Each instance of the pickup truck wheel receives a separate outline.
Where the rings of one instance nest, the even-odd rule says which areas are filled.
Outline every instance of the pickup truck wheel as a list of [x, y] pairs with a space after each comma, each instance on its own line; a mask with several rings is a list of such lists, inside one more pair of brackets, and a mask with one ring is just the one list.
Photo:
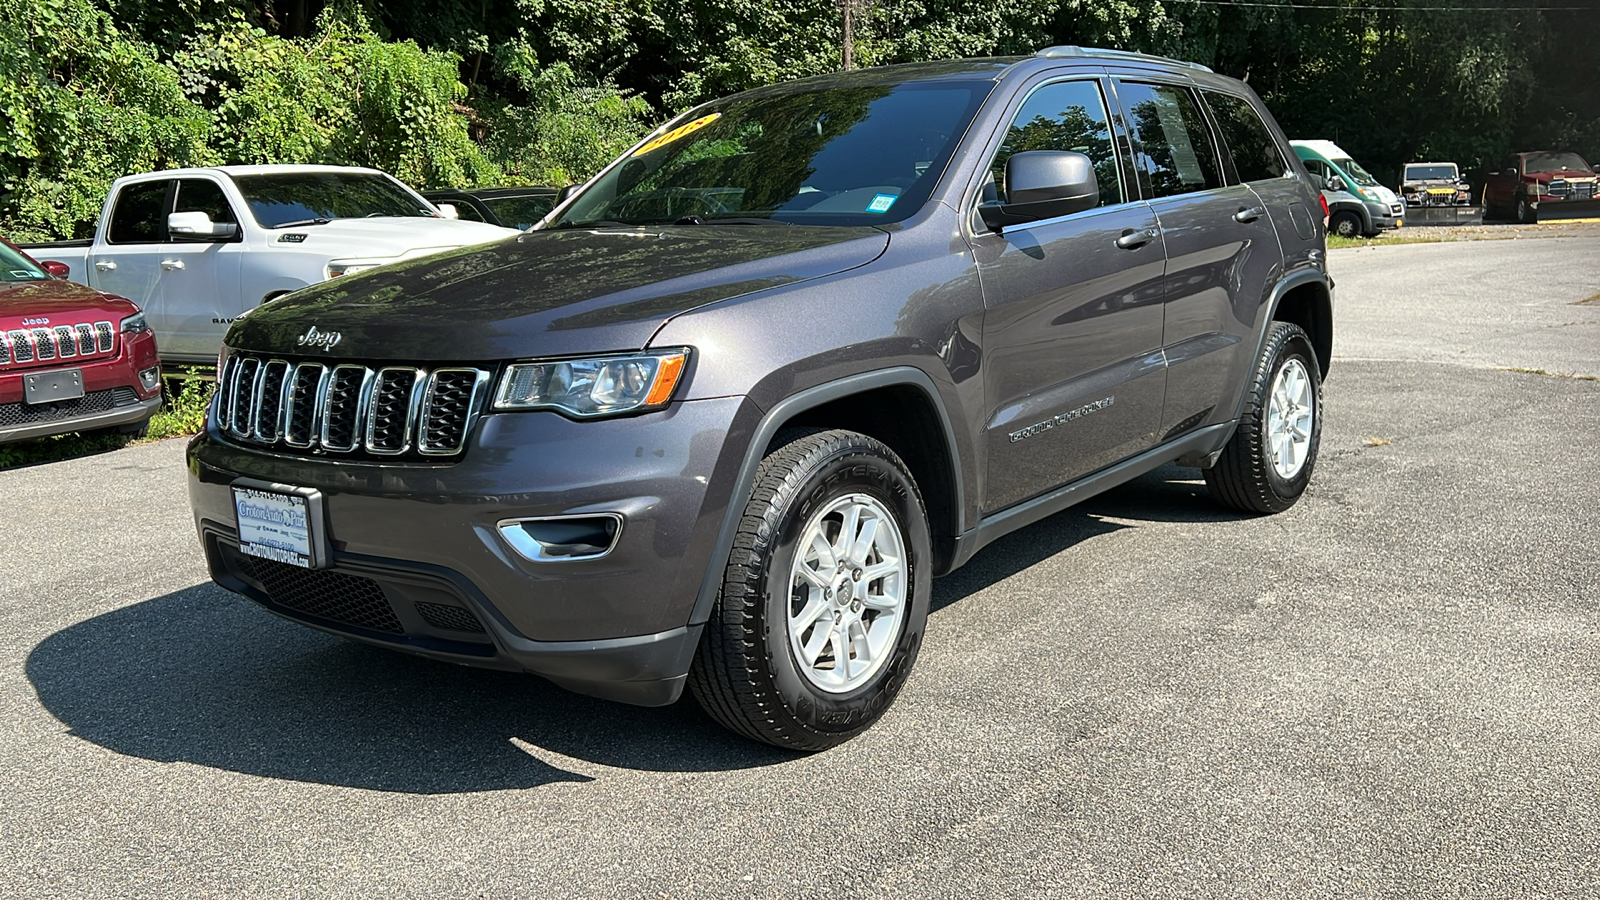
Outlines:
[[762, 461], [726, 567], [723, 586], [689, 674], [689, 688], [712, 719], [740, 735], [781, 747], [809, 751], [829, 749], [866, 729], [888, 709], [913, 667], [926, 621], [931, 590], [929, 526], [920, 493], [899, 457], [886, 445], [859, 433], [837, 431], [793, 432]]
[[1517, 222], [1525, 224], [1536, 224], [1538, 219], [1538, 212], [1529, 202], [1525, 196], [1519, 196], [1516, 200], [1515, 212]]
[[1246, 406], [1237, 429], [1214, 466], [1204, 472], [1205, 480], [1213, 497], [1223, 504], [1245, 512], [1272, 513], [1284, 511], [1296, 502], [1308, 485], [1320, 444], [1321, 420], [1321, 385], [1316, 357], [1305, 331], [1290, 323], [1273, 322], [1255, 367]]
[[1360, 218], [1354, 213], [1347, 211], [1333, 213], [1329, 223], [1329, 232], [1344, 238], [1353, 238], [1359, 236], [1362, 228]]

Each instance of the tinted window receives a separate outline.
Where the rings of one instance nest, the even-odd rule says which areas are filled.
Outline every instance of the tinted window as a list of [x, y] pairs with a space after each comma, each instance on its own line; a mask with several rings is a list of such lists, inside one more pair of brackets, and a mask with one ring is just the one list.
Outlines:
[[1139, 181], [1149, 197], [1156, 198], [1219, 187], [1221, 183], [1214, 150], [1208, 130], [1191, 93], [1185, 88], [1174, 86], [1121, 82], [1117, 90], [1136, 134], [1135, 157]]
[[1458, 177], [1455, 165], [1411, 165], [1405, 167], [1404, 177], [1406, 181], [1438, 180], [1454, 180]]
[[184, 179], [179, 181], [174, 212], [205, 212], [213, 222], [237, 223], [237, 219], [220, 186], [210, 180], [198, 179]]
[[1266, 124], [1246, 100], [1234, 96], [1207, 92], [1207, 97], [1223, 139], [1232, 157], [1234, 167], [1240, 181], [1249, 182], [1282, 177], [1289, 169], [1278, 146]]
[[1120, 178], [1103, 99], [1095, 81], [1070, 81], [1043, 86], [1030, 95], [1013, 121], [991, 165], [991, 172], [999, 200], [1005, 196], [1004, 172], [1006, 162], [1014, 153], [1038, 150], [1074, 151], [1087, 155], [1093, 162], [1100, 191], [1100, 205], [1120, 203], [1123, 199]]
[[906, 219], [923, 205], [993, 82], [866, 84], [847, 82], [840, 86], [759, 90], [704, 105], [678, 120], [675, 127], [641, 146], [619, 165], [613, 166], [579, 195], [553, 227], [608, 221], [630, 225], [669, 223], [679, 220], [762, 219], [820, 225], [881, 224]]
[[255, 219], [264, 229], [316, 224], [318, 220], [381, 217], [437, 217], [435, 213], [397, 183], [382, 175], [342, 172], [312, 172], [306, 173], [236, 176], [234, 180]]
[[511, 197], [485, 200], [484, 203], [503, 225], [524, 230], [541, 220], [554, 206], [554, 195]]
[[164, 180], [134, 184], [122, 189], [118, 195], [111, 219], [108, 240], [116, 244], [164, 242], [166, 236], [163, 218], [167, 191], [170, 181]]
[[454, 206], [459, 219], [465, 221], [483, 222], [485, 218], [472, 203], [462, 198], [440, 198], [433, 201], [435, 205], [448, 204]]

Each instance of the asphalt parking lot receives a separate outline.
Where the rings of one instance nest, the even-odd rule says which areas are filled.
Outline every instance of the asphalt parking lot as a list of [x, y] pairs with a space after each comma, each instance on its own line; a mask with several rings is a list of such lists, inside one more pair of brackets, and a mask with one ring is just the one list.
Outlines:
[[1600, 478], [1600, 225], [1558, 237], [1335, 250], [1337, 336], [1321, 458], [1309, 494], [1285, 515], [1244, 519], [1210, 503], [1195, 471], [1168, 467], [996, 543], [937, 587], [919, 669], [884, 722], [831, 753], [799, 757], [742, 741], [713, 726], [690, 703], [650, 711], [576, 697], [530, 677], [468, 670], [386, 653], [289, 624], [208, 584], [189, 519], [178, 440], [0, 473], [0, 897], [1593, 897], [1600, 893]]

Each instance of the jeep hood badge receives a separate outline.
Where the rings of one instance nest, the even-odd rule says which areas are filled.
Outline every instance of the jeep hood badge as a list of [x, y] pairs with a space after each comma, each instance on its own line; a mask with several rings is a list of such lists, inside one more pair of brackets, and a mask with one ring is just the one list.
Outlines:
[[305, 334], [299, 337], [296, 341], [297, 345], [312, 348], [319, 348], [326, 352], [339, 343], [342, 339], [342, 333], [334, 331], [321, 331], [313, 324]]

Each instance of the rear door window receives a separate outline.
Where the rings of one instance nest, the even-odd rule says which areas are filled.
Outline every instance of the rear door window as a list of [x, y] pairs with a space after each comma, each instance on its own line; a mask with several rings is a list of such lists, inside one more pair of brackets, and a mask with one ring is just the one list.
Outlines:
[[1283, 177], [1289, 170], [1283, 155], [1267, 126], [1255, 109], [1244, 98], [1213, 92], [1204, 92], [1227, 150], [1231, 155], [1235, 172], [1242, 183]]
[[1079, 152], [1088, 156], [1094, 166], [1099, 187], [1101, 206], [1122, 203], [1124, 198], [1104, 101], [1097, 83], [1091, 80], [1078, 80], [1044, 85], [1033, 92], [1016, 115], [989, 168], [997, 196], [990, 198], [986, 186], [984, 200], [1005, 198], [1005, 164], [1013, 154], [1026, 151], [1046, 150]]
[[1182, 86], [1121, 81], [1116, 88], [1135, 135], [1135, 169], [1147, 198], [1153, 199], [1222, 187], [1215, 149], [1206, 123], [1190, 90]]
[[108, 241], [114, 244], [157, 243], [166, 241], [165, 214], [167, 192], [172, 180], [159, 180], [133, 184], [122, 189], [117, 196], [110, 223]]

